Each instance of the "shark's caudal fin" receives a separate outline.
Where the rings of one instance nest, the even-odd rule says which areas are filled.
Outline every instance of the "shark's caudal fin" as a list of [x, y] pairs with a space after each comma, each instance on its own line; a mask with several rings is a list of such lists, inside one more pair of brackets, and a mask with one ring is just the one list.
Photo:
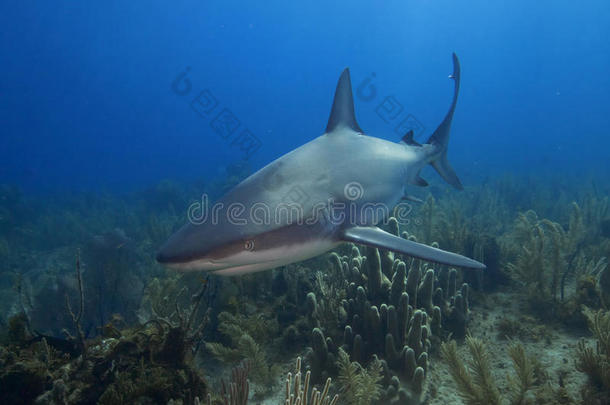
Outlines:
[[356, 132], [363, 133], [356, 120], [355, 116], [352, 90], [349, 70], [347, 67], [342, 73], [339, 79], [336, 89], [333, 103], [329, 119], [326, 130], [326, 134], [331, 134], [337, 130], [344, 129], [350, 129]]
[[455, 172], [448, 162], [447, 153], [449, 138], [451, 124], [457, 101], [460, 83], [460, 65], [456, 54], [454, 52], [453, 57], [453, 74], [449, 77], [454, 80], [454, 94], [451, 106], [444, 119], [438, 127], [430, 137], [426, 143], [437, 147], [435, 154], [439, 156], [430, 163], [444, 180], [454, 187], [461, 190], [463, 187]]
[[486, 269], [485, 265], [477, 261], [458, 254], [449, 252], [422, 244], [396, 236], [384, 231], [377, 227], [362, 227], [356, 226], [345, 230], [342, 235], [342, 240], [389, 250], [401, 253], [428, 261], [460, 267], [475, 269]]

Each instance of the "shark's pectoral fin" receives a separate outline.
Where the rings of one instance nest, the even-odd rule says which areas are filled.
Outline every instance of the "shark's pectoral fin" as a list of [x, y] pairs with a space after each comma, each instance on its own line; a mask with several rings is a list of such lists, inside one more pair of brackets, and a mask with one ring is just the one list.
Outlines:
[[361, 227], [357, 226], [346, 229], [342, 235], [342, 240], [389, 250], [401, 253], [429, 261], [453, 266], [477, 269], [486, 269], [485, 265], [479, 262], [461, 255], [449, 252], [412, 241], [396, 236], [384, 231], [377, 227]]

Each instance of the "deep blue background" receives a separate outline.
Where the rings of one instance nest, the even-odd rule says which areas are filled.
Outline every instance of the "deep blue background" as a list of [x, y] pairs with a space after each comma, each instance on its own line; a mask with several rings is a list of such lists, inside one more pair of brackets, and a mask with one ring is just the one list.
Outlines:
[[[608, 174], [610, 124], [610, 2], [603, 0], [578, 2], [560, 1], [383, 1], [304, 2], [268, 1], [198, 1], [174, 3], [156, 1], [62, 2], [2, 1], [0, 12], [0, 181], [18, 184], [27, 190], [100, 189], [130, 189], [152, 184], [164, 178], [186, 180], [217, 175], [223, 167], [242, 158], [240, 150], [210, 129], [210, 119], [203, 119], [188, 106], [195, 93], [207, 88], [219, 101], [219, 108], [229, 108], [245, 127], [261, 140], [262, 147], [250, 160], [254, 169], [321, 134], [326, 124], [336, 80], [344, 66], [350, 66], [354, 87], [375, 72], [376, 99], [369, 102], [356, 99], [356, 110], [361, 127], [371, 135], [397, 140], [399, 136], [374, 111], [385, 96], [393, 96], [430, 131], [441, 121], [451, 99], [451, 51], [458, 53], [463, 69], [462, 88], [450, 146], [450, 159], [465, 184], [497, 172]], [[179, 96], [170, 90], [173, 79], [189, 65], [193, 90], [189, 96]]]

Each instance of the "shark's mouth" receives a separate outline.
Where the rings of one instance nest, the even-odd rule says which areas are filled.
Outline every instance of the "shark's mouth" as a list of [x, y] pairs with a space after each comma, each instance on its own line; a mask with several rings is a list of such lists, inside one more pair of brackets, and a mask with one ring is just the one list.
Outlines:
[[236, 253], [219, 258], [204, 257], [186, 262], [174, 263], [170, 263], [169, 266], [177, 270], [188, 271], [198, 270], [212, 272], [219, 274], [239, 274], [267, 269], [277, 267], [316, 256], [333, 248], [341, 242], [337, 240], [324, 239], [313, 239], [305, 242], [280, 245], [260, 250], [243, 250]]
[[[178, 262], [166, 264], [171, 268], [181, 271], [196, 271], [219, 272], [227, 270], [243, 268], [270, 268], [280, 266], [286, 261], [281, 258], [257, 259], [255, 255], [248, 260], [244, 257], [238, 257], [242, 255], [239, 255], [231, 257], [227, 257], [226, 260], [220, 260], [204, 258], [185, 262]], [[276, 262], [281, 264], [274, 265]]]

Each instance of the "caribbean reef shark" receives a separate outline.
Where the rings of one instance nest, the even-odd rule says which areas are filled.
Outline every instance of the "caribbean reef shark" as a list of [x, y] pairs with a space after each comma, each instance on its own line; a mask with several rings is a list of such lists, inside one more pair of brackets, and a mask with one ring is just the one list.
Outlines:
[[417, 143], [409, 131], [398, 144], [366, 135], [356, 122], [349, 69], [343, 70], [337, 85], [329, 120], [324, 134], [275, 160], [247, 178], [217, 201], [205, 221], [190, 221], [170, 237], [157, 255], [157, 261], [178, 270], [202, 270], [224, 275], [236, 275], [269, 269], [317, 256], [345, 242], [350, 242], [389, 250], [433, 262], [467, 268], [484, 269], [485, 265], [469, 258], [402, 238], [387, 232], [376, 226], [384, 219], [375, 214], [378, 207], [394, 207], [406, 198], [405, 189], [407, 185], [426, 186], [427, 182], [418, 175], [424, 166], [431, 164], [445, 181], [457, 189], [463, 188], [447, 159], [450, 128], [457, 101], [460, 83], [460, 66], [457, 56], [453, 53], [454, 96], [448, 112], [438, 127], [424, 144]]

